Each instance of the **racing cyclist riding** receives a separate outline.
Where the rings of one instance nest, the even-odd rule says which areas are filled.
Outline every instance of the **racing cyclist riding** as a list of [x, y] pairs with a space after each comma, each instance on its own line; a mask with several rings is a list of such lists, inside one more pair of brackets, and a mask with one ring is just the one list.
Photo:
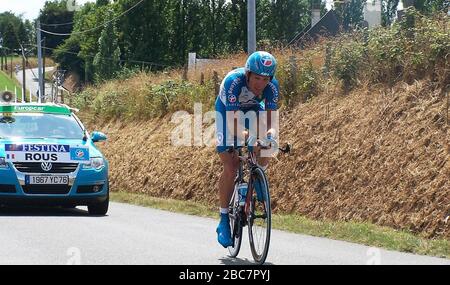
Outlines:
[[[275, 144], [276, 131], [271, 127], [273, 112], [278, 109], [279, 89], [278, 81], [274, 77], [277, 65], [275, 58], [269, 52], [257, 51], [249, 56], [244, 68], [237, 68], [226, 75], [221, 84], [220, 91], [215, 103], [216, 117], [216, 127], [217, 151], [223, 166], [223, 171], [218, 182], [220, 207], [220, 221], [216, 231], [218, 235], [218, 242], [225, 248], [233, 245], [228, 212], [228, 205], [234, 190], [234, 182], [239, 164], [237, 153], [228, 151], [234, 146], [241, 144], [237, 130], [238, 122], [246, 124], [242, 128], [249, 129], [250, 135], [248, 141], [258, 138], [271, 141]], [[268, 168], [270, 157], [258, 156], [258, 164], [264, 171]], [[258, 131], [260, 124], [259, 118], [267, 131], [265, 139]], [[257, 121], [250, 119], [249, 112], [256, 115]], [[257, 193], [258, 193], [258, 185], [254, 185]], [[264, 117], [261, 111], [266, 111]]]

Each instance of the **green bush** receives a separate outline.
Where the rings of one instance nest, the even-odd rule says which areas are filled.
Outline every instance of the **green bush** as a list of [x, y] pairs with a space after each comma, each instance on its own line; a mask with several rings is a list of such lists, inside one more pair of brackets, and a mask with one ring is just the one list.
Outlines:
[[131, 78], [137, 75], [141, 72], [139, 68], [131, 68], [125, 67], [115, 73], [115, 79], [123, 81]]
[[367, 80], [371, 83], [384, 83], [392, 85], [400, 81], [410, 82], [414, 79], [419, 79], [428, 75], [445, 73], [447, 68], [450, 51], [450, 34], [446, 29], [449, 19], [444, 15], [436, 15], [432, 18], [425, 17], [413, 9], [409, 9], [407, 14], [409, 18], [395, 23], [389, 28], [381, 27], [361, 32], [357, 31], [351, 34], [341, 36], [333, 45], [330, 66], [330, 73], [343, 83], [344, 90], [350, 90], [357, 85], [359, 81]]
[[349, 91], [356, 86], [359, 72], [366, 64], [364, 53], [365, 48], [361, 40], [361, 35], [355, 35], [360, 39], [356, 40], [351, 40], [346, 36], [343, 37], [338, 45], [337, 44], [332, 52], [330, 65], [332, 75], [337, 79], [342, 82], [344, 91]]
[[406, 44], [402, 35], [401, 30], [398, 25], [394, 25], [391, 29], [381, 28], [374, 29], [370, 31], [366, 49], [366, 55], [367, 63], [364, 74], [368, 77], [371, 82], [376, 83], [383, 82], [391, 84], [397, 80], [401, 75], [403, 71], [403, 62], [406, 50], [405, 51]]
[[302, 65], [299, 71], [298, 82], [298, 89], [303, 96], [302, 100], [304, 102], [313, 97], [319, 94], [320, 90], [320, 70], [314, 67], [310, 58], [306, 63]]
[[145, 119], [159, 117], [180, 110], [193, 111], [194, 103], [202, 103], [204, 112], [213, 109], [215, 98], [213, 83], [208, 81], [205, 85], [197, 85], [184, 81], [179, 81], [169, 80], [159, 84], [143, 83], [137, 90], [129, 86], [125, 86], [115, 89], [111, 86], [105, 87], [99, 91], [95, 91], [96, 89], [90, 88], [72, 97], [72, 105], [77, 108], [87, 111], [93, 111], [94, 115], [106, 118], [124, 118]]
[[421, 53], [421, 61], [411, 63], [414, 73], [418, 73], [421, 71], [429, 76], [442, 75], [441, 87], [450, 83], [448, 76], [450, 53], [450, 31], [448, 30], [449, 20], [448, 16], [443, 15], [439, 15], [434, 18], [429, 18], [416, 15], [415, 24], [416, 22], [414, 42], [413, 46], [415, 50], [415, 53]]
[[277, 71], [277, 78], [279, 82], [282, 103], [290, 107], [291, 107], [300, 102], [304, 102], [313, 97], [319, 94], [321, 85], [320, 83], [322, 78], [320, 66], [315, 66], [313, 63], [313, 59], [320, 58], [322, 53], [316, 50], [313, 50], [306, 52], [300, 57], [296, 57], [290, 56], [288, 61], [280, 61], [278, 70]]
[[[291, 106], [295, 104], [295, 102], [299, 101], [299, 92], [296, 77], [298, 70], [297, 63], [293, 64], [288, 62], [280, 62], [278, 67], [276, 76], [279, 82], [280, 90], [281, 95], [282, 93], [282, 102], [288, 106]], [[297, 58], [295, 61], [298, 62]]]
[[78, 109], [83, 110], [89, 109], [89, 107], [97, 95], [98, 94], [94, 93], [92, 89], [88, 88], [83, 91], [83, 92], [72, 94], [67, 98], [66, 98], [69, 102], [70, 105]]
[[101, 93], [94, 99], [93, 104], [94, 111], [95, 115], [101, 115], [107, 118], [123, 118], [126, 113], [127, 109], [127, 101], [128, 95], [124, 89], [118, 89], [116, 90], [107, 90]]

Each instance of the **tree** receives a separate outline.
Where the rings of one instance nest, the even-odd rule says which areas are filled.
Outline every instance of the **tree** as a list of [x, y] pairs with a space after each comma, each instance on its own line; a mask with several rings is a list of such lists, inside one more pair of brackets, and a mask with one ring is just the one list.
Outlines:
[[[55, 33], [64, 34], [70, 34], [73, 29], [73, 24], [74, 12], [67, 9], [67, 0], [56, 0], [52, 1], [46, 1], [44, 6], [39, 15], [38, 19], [41, 24], [41, 29], [51, 32]], [[41, 37], [45, 39], [45, 44], [50, 50], [44, 50], [46, 54], [51, 54], [51, 51], [64, 42], [65, 39], [69, 38], [69, 36], [62, 36], [49, 34], [44, 32]]]
[[97, 0], [96, 3], [97, 6], [105, 6], [109, 4], [111, 2], [108, 0]]
[[[121, 17], [118, 22], [118, 26], [120, 27], [121, 35], [120, 41], [123, 48], [125, 59], [150, 62], [161, 64], [165, 64], [169, 63], [172, 57], [171, 52], [168, 48], [170, 46], [169, 29], [172, 20], [170, 17], [170, 2], [166, 1], [147, 0], [141, 3], [139, 8], [131, 10], [126, 17]], [[119, 11], [117, 13], [130, 9], [137, 1], [122, 0], [117, 2]]]
[[21, 44], [23, 45], [30, 42], [26, 28], [21, 18], [9, 12], [5, 12], [0, 14], [0, 34], [3, 40], [3, 46], [11, 50], [15, 49], [19, 49]]
[[389, 26], [392, 22], [393, 21], [396, 14], [398, 3], [399, 5], [399, 0], [384, 0], [380, 3], [382, 3], [382, 25], [385, 26]]
[[311, 11], [310, 8], [310, 1], [302, 0], [293, 0], [289, 1], [271, 0], [270, 26], [269, 29], [270, 39], [273, 41], [279, 41], [283, 43], [287, 43], [295, 36], [297, 32], [305, 27], [309, 23]]
[[[77, 70], [84, 69], [84, 77], [86, 81], [92, 81], [95, 73], [98, 80], [113, 77], [113, 73], [106, 69], [110, 66], [103, 59], [115, 56], [114, 62], [122, 61], [126, 67], [149, 67], [160, 70], [166, 66], [180, 66], [186, 62], [188, 52], [195, 52], [202, 57], [213, 57], [229, 53], [247, 51], [247, 0], [148, 0], [141, 2], [134, 0], [98, 0], [86, 4], [74, 14], [72, 36], [65, 40], [65, 44], [58, 48], [58, 61]], [[311, 15], [310, 0], [257, 0], [257, 39], [260, 44], [274, 43], [279, 42], [285, 44], [309, 24]], [[100, 27], [110, 21], [117, 29], [110, 37], [104, 36], [99, 39]], [[347, 17], [350, 23], [357, 22], [362, 18], [362, 8], [356, 12], [351, 12]], [[364, 0], [352, 0], [355, 5]], [[120, 55], [113, 53], [120, 49]], [[113, 64], [114, 70], [118, 66]], [[101, 34], [105, 33], [105, 28]], [[68, 53], [65, 57], [64, 52]], [[133, 8], [138, 3], [137, 7]]]
[[[94, 59], [93, 64], [97, 81], [107, 80], [113, 78], [117, 72], [120, 68], [120, 49], [118, 45], [117, 32], [114, 21], [109, 21], [105, 26], [103, 30], [99, 39], [99, 51], [96, 55]], [[108, 11], [107, 15], [107, 19], [111, 19], [113, 16], [113, 11]]]
[[427, 0], [424, 5], [426, 10], [429, 12], [427, 13], [434, 13], [440, 11], [448, 11], [450, 8], [450, 1], [448, 0]]
[[210, 17], [211, 24], [209, 28], [212, 38], [211, 42], [212, 46], [210, 48], [211, 56], [215, 56], [223, 52], [223, 49], [226, 47], [225, 42], [225, 36], [226, 32], [225, 28], [226, 16], [226, 11], [225, 0], [211, 0], [210, 9]]
[[271, 16], [271, 5], [270, 0], [260, 0], [256, 2], [256, 17], [257, 21], [256, 25], [257, 35], [257, 41], [259, 41], [264, 40], [269, 38], [269, 30], [271, 30], [272, 19]]
[[86, 3], [81, 10], [76, 13], [74, 19], [74, 33], [70, 38], [74, 37], [73, 41], [77, 41], [80, 49], [78, 56], [83, 61], [84, 75], [83, 77], [86, 82], [92, 82], [94, 78], [94, 74], [93, 61], [95, 56], [99, 50], [99, 31], [102, 31], [97, 27], [101, 27], [101, 23], [104, 23], [107, 18], [106, 14], [109, 8], [106, 6], [97, 7], [95, 3]]
[[[439, 11], [443, 11], [447, 10], [450, 6], [450, 1], [448, 0], [413, 0], [415, 1], [411, 1], [410, 5], [414, 6], [415, 9], [425, 14], [431, 14]], [[405, 0], [404, 3], [405, 5]]]
[[25, 20], [24, 25], [26, 33], [26, 39], [25, 43], [35, 43], [36, 41], [36, 37], [35, 28], [32, 23], [28, 20]]
[[363, 9], [365, 4], [366, 0], [344, 0], [339, 2], [335, 2], [335, 10], [338, 17], [338, 21], [340, 22], [341, 26], [344, 30], [348, 30], [353, 27], [358, 26], [364, 19]]
[[53, 56], [55, 60], [59, 63], [60, 67], [65, 70], [69, 70], [76, 73], [80, 75], [84, 75], [84, 61], [79, 57], [79, 53], [81, 50], [79, 43], [80, 42], [78, 37], [73, 36], [68, 39], [53, 52]]
[[230, 46], [229, 52], [243, 51], [247, 51], [247, 2], [244, 0], [232, 0], [229, 7], [228, 14], [227, 31], [227, 41]]

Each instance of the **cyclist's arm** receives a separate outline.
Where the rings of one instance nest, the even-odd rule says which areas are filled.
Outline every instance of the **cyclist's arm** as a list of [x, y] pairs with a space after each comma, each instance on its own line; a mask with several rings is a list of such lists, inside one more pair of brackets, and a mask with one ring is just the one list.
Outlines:
[[266, 126], [267, 134], [271, 133], [270, 134], [272, 138], [278, 137], [278, 110], [279, 91], [278, 80], [274, 79], [269, 83], [268, 88], [266, 95], [266, 102], [265, 102], [267, 114], [267, 122]]
[[238, 129], [238, 121], [236, 112], [238, 112], [240, 108], [240, 104], [238, 99], [239, 97], [240, 90], [238, 82], [236, 78], [230, 77], [225, 80], [224, 85], [224, 91], [223, 96], [225, 96], [226, 117], [227, 135], [227, 145], [233, 145], [234, 141], [234, 137], [237, 137]]
[[270, 134], [272, 138], [276, 136], [276, 129], [274, 128], [272, 128], [272, 116], [274, 112], [273, 110], [268, 110], [267, 113], [267, 134]]

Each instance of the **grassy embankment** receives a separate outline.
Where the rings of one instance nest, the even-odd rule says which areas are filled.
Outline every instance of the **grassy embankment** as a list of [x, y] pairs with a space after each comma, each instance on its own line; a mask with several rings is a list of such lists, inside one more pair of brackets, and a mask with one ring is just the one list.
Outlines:
[[[390, 28], [379, 28], [366, 32], [362, 31], [322, 41], [303, 50], [272, 51], [280, 61], [277, 76], [280, 82], [282, 99], [280, 103], [281, 119], [295, 127], [283, 135], [298, 143], [298, 153], [273, 171], [274, 227], [291, 231], [351, 241], [403, 251], [449, 257], [450, 247], [448, 170], [449, 138], [445, 104], [450, 78], [450, 41], [448, 17], [444, 15], [431, 19], [415, 14], [415, 27], [409, 27], [405, 21]], [[215, 86], [220, 80], [213, 80], [213, 69], [221, 79], [233, 66], [242, 66], [246, 59], [244, 54], [224, 59], [221, 64], [204, 69], [204, 83], [200, 84], [200, 72], [189, 74], [189, 80], [182, 80], [182, 71], [172, 71], [156, 74], [123, 74], [117, 80], [89, 88], [71, 98], [71, 104], [82, 110], [81, 116], [86, 120], [101, 127], [100, 122], [121, 122], [114, 139], [120, 140], [124, 136], [139, 139], [137, 135], [122, 133], [131, 125], [148, 120], [170, 127], [164, 118], [179, 110], [193, 111], [193, 102], [202, 102], [204, 111], [213, 109], [215, 97]], [[215, 186], [217, 175], [206, 177], [195, 186], [190, 184], [193, 175], [205, 175], [207, 168], [185, 170], [192, 155], [216, 168], [212, 161], [199, 156], [212, 157], [215, 152], [195, 149], [178, 152], [179, 160], [174, 160], [173, 151], [168, 146], [152, 157], [142, 152], [138, 159], [148, 173], [132, 181], [125, 175], [136, 172], [135, 165], [123, 166], [124, 157], [128, 155], [122, 146], [111, 145], [111, 165], [121, 169], [113, 172], [113, 191], [127, 191], [112, 194], [115, 200], [212, 217], [216, 216]], [[167, 173], [177, 173], [177, 179], [158, 180], [167, 177]], [[168, 165], [153, 166], [159, 161], [166, 161]], [[292, 64], [291, 56], [295, 57], [297, 64]], [[154, 136], [150, 134], [146, 138], [151, 141]]]

